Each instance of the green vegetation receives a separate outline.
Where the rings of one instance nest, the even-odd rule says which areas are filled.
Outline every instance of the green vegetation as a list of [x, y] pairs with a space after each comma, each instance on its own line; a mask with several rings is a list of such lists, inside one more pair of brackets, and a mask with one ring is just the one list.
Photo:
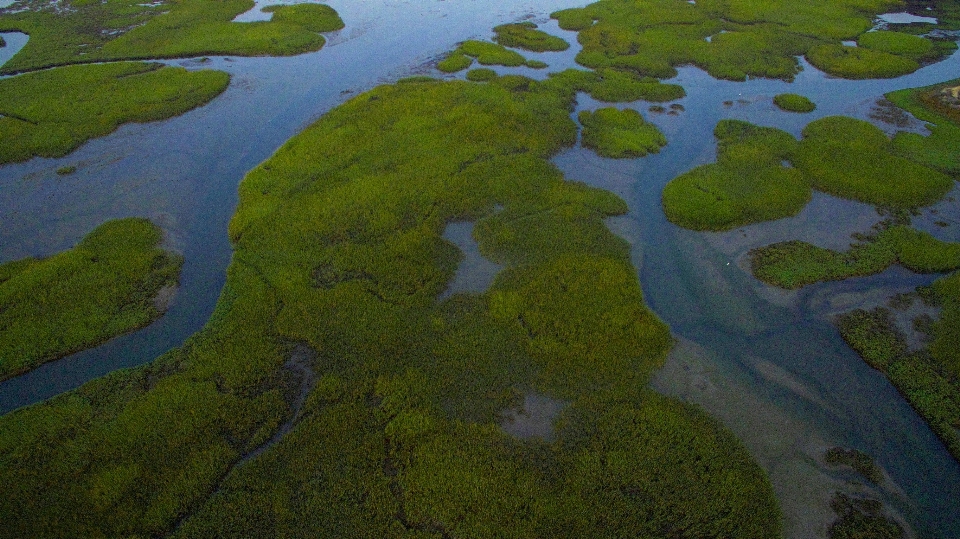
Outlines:
[[64, 67], [0, 80], [0, 163], [23, 161], [35, 156], [56, 157], [68, 154], [89, 139], [109, 134], [123, 123], [156, 121], [181, 114], [208, 102], [225, 90], [229, 83], [229, 74], [212, 70], [188, 71], [182, 68], [163, 67], [159, 64], [126, 62], [122, 63]]
[[885, 31], [866, 32], [857, 39], [858, 46], [887, 53], [906, 56], [919, 60], [929, 56], [935, 52], [935, 46], [930, 40], [920, 37], [899, 32]]
[[773, 100], [775, 105], [782, 110], [787, 111], [801, 113], [806, 113], [814, 111], [816, 106], [811, 100], [804, 96], [797, 94], [786, 93], [775, 96]]
[[750, 256], [753, 274], [760, 280], [779, 287], [791, 289], [822, 281], [841, 280], [857, 276], [876, 274], [897, 263], [917, 273], [936, 273], [960, 269], [960, 244], [939, 241], [926, 233], [899, 224], [883, 230], [854, 245], [846, 252], [839, 252], [819, 247], [800, 241], [787, 241], [752, 250]]
[[919, 63], [913, 59], [863, 47], [852, 47], [836, 44], [825, 44], [811, 48], [806, 55], [807, 60], [817, 68], [828, 73], [850, 79], [893, 78], [911, 73], [919, 68]]
[[68, 165], [70, 166], [65, 166], [59, 167], [56, 171], [57, 174], [63, 176], [72, 174], [77, 171], [77, 167], [73, 165]]
[[458, 51], [453, 51], [437, 64], [437, 68], [441, 71], [447, 73], [453, 73], [461, 71], [469, 67], [473, 64], [473, 59]]
[[[112, 374], [80, 389], [0, 417], [0, 479], [8, 490], [0, 501], [0, 537], [151, 536], [175, 532], [182, 537], [228, 534], [339, 537], [464, 537], [581, 535], [778, 537], [781, 518], [770, 485], [742, 445], [700, 411], [643, 389], [652, 371], [661, 366], [673, 341], [666, 326], [646, 307], [627, 244], [604, 227], [604, 218], [627, 210], [613, 194], [566, 181], [547, 158], [575, 141], [576, 127], [568, 115], [575, 95], [561, 78], [539, 83], [513, 75], [486, 83], [410, 81], [374, 89], [331, 111], [247, 175], [240, 187], [240, 203], [229, 230], [235, 249], [223, 295], [207, 327], [181, 348], [143, 367]], [[489, 291], [436, 300], [455, 273], [459, 252], [441, 236], [448, 221], [476, 219], [475, 235], [485, 256], [506, 266]], [[566, 403], [552, 442], [514, 440], [497, 427], [500, 414], [531, 390]], [[289, 435], [237, 468], [240, 458], [265, 442], [290, 413], [290, 380], [282, 366], [292, 341], [313, 347], [318, 380]]]
[[506, 47], [521, 48], [526, 50], [538, 52], [551, 51], [563, 51], [569, 48], [569, 42], [536, 29], [537, 25], [530, 22], [517, 23], [501, 25], [494, 28], [495, 36], [494, 41]]
[[458, 50], [464, 55], [475, 58], [481, 65], [499, 65], [513, 67], [524, 65], [526, 60], [522, 55], [503, 46], [498, 44], [473, 40], [469, 40], [462, 43]]
[[828, 531], [829, 539], [901, 539], [906, 536], [901, 525], [884, 514], [882, 502], [874, 499], [853, 497], [837, 492], [831, 502], [831, 507], [839, 518], [833, 523]]
[[0, 265], [0, 380], [25, 372], [43, 363], [95, 345], [113, 337], [147, 325], [161, 315], [153, 301], [161, 287], [177, 285], [182, 259], [160, 249], [161, 231], [149, 221], [131, 218], [107, 222], [86, 236], [75, 248], [46, 259], [25, 259]]
[[791, 80], [800, 69], [795, 57], [805, 55], [815, 64], [834, 75], [862, 77], [871, 69], [886, 76], [893, 71], [914, 70], [919, 66], [909, 54], [898, 56], [874, 50], [866, 53], [847, 50], [841, 46], [841, 41], [855, 38], [872, 28], [872, 16], [892, 7], [887, 0], [845, 0], [833, 2], [792, 2], [785, 0], [702, 0], [693, 4], [679, 0], [658, 0], [639, 3], [626, 0], [604, 0], [584, 7], [559, 11], [552, 14], [562, 28], [580, 32], [578, 38], [584, 49], [576, 56], [579, 64], [593, 68], [614, 68], [630, 70], [640, 75], [667, 78], [674, 75], [676, 66], [691, 64], [699, 66], [715, 77], [733, 80], [744, 80], [748, 77], [764, 77]]
[[960, 79], [936, 85], [922, 88], [901, 90], [886, 95], [888, 99], [927, 124], [931, 134], [926, 137], [915, 133], [899, 132], [893, 137], [893, 149], [894, 153], [956, 177], [960, 175], [960, 98], [954, 96], [955, 89], [960, 87]]
[[714, 134], [718, 141], [717, 163], [700, 166], [671, 180], [662, 191], [662, 202], [665, 213], [671, 222], [693, 230], [725, 230], [756, 222], [780, 218], [796, 214], [811, 199], [811, 189], [798, 170], [782, 166], [782, 161], [790, 156], [799, 143], [787, 133], [773, 128], [760, 127], [738, 120], [723, 120], [717, 124]]
[[598, 80], [589, 88], [590, 95], [595, 99], [606, 102], [631, 102], [641, 100], [653, 102], [664, 102], [683, 98], [686, 94], [682, 86], [671, 84], [662, 84], [657, 79], [650, 77], [637, 77], [628, 73], [611, 69], [601, 69], [596, 71]]
[[871, 456], [856, 449], [847, 449], [840, 447], [832, 447], [824, 455], [825, 460], [828, 464], [836, 466], [841, 465], [850, 467], [867, 479], [875, 484], [881, 484], [884, 479], [882, 471], [875, 463]]
[[960, 341], [957, 323], [960, 319], [960, 273], [955, 273], [934, 282], [935, 297], [942, 305], [941, 319], [933, 324], [929, 347], [914, 351], [909, 351], [903, 334], [896, 325], [888, 309], [879, 307], [871, 311], [859, 309], [840, 316], [837, 321], [840, 332], [846, 342], [871, 366], [882, 372], [928, 423], [955, 458], [960, 459], [960, 353], [957, 348]]
[[466, 76], [468, 80], [476, 82], [487, 82], [496, 79], [498, 75], [494, 70], [487, 68], [477, 68], [469, 71]]
[[249, 23], [236, 23], [231, 20], [254, 6], [253, 0], [171, 0], [167, 2], [145, 3], [135, 0], [114, 0], [107, 2], [94, 2], [86, 0], [63, 0], [53, 3], [42, 0], [22, 0], [0, 11], [0, 31], [20, 31], [30, 34], [30, 39], [24, 48], [0, 69], [0, 73], [8, 74], [60, 65], [101, 61], [186, 57], [208, 55], [289, 55], [318, 50], [325, 44], [319, 33], [340, 29], [344, 24], [333, 10], [325, 6], [313, 4], [271, 6], [272, 20]]
[[802, 142], [790, 157], [794, 165], [801, 170], [815, 188], [833, 195], [891, 208], [912, 208], [928, 205], [939, 201], [953, 185], [954, 181], [943, 173], [896, 155], [890, 141], [880, 129], [867, 122], [846, 117], [834, 116], [815, 120], [804, 128]]
[[614, 158], [642, 157], [650, 153], [657, 153], [661, 147], [667, 144], [666, 138], [655, 125], [646, 123], [638, 111], [631, 109], [619, 110], [615, 108], [604, 108], [593, 111], [581, 111], [577, 117], [582, 126], [582, 143], [584, 147], [594, 149], [600, 156]]

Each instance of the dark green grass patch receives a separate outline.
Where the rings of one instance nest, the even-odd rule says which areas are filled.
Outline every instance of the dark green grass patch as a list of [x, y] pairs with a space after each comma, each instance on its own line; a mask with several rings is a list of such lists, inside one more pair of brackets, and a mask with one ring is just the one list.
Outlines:
[[497, 74], [494, 70], [487, 68], [479, 68], [477, 69], [472, 69], [467, 73], [466, 78], [471, 81], [478, 82], [486, 82], [497, 78]]
[[494, 41], [506, 47], [519, 48], [535, 52], [556, 51], [563, 51], [569, 48], [569, 43], [559, 37], [553, 36], [537, 29], [537, 25], [530, 22], [517, 23], [501, 25], [494, 28], [495, 36]]
[[880, 129], [867, 122], [846, 117], [834, 116], [813, 121], [803, 131], [803, 140], [790, 159], [810, 180], [814, 188], [838, 196], [890, 208], [911, 208], [929, 205], [939, 201], [953, 185], [953, 180], [942, 173], [894, 154], [891, 143]]
[[861, 47], [851, 47], [838, 44], [825, 44], [811, 48], [806, 54], [807, 60], [817, 68], [829, 74], [849, 79], [894, 78], [916, 71], [921, 65], [914, 59], [885, 52]]
[[901, 539], [906, 537], [903, 527], [897, 522], [884, 514], [882, 503], [877, 499], [852, 497], [837, 491], [831, 501], [831, 507], [837, 515], [837, 520], [831, 524], [828, 533], [830, 539], [858, 539], [862, 538], [877, 539]]
[[[223, 295], [207, 327], [180, 349], [147, 366], [105, 377], [57, 399], [0, 417], [0, 481], [9, 488], [0, 500], [0, 537], [165, 536], [183, 519], [182, 537], [222, 533], [348, 537], [399, 537], [411, 531], [457, 536], [561, 535], [572, 529], [588, 537], [702, 530], [704, 534], [766, 539], [779, 536], [780, 516], [770, 484], [741, 444], [700, 412], [642, 389], [673, 344], [668, 328], [646, 307], [627, 244], [605, 228], [604, 218], [627, 211], [624, 202], [610, 193], [566, 180], [547, 159], [576, 140], [576, 126], [570, 118], [572, 74], [564, 81], [501, 77], [484, 85], [465, 82], [411, 82], [372, 89], [327, 113], [245, 177], [229, 233], [235, 249]], [[476, 219], [475, 236], [485, 256], [506, 266], [489, 291], [436, 301], [454, 275], [459, 253], [441, 237], [448, 221]], [[510, 438], [496, 425], [502, 412], [531, 390], [566, 404], [572, 413], [557, 429], [557, 446]], [[291, 412], [283, 363], [291, 340], [315, 349], [318, 380], [293, 429], [282, 441], [237, 468], [238, 459], [266, 441]]]
[[773, 101], [776, 106], [782, 110], [787, 111], [801, 113], [806, 113], [811, 112], [816, 109], [816, 105], [811, 100], [804, 96], [798, 94], [784, 93], [774, 97]]
[[602, 108], [595, 111], [583, 111], [578, 114], [578, 119], [583, 126], [582, 137], [583, 146], [595, 150], [600, 156], [614, 158], [642, 157], [650, 153], [657, 153], [667, 142], [666, 138], [655, 125], [645, 122], [641, 114], [633, 109]]
[[225, 90], [229, 83], [229, 74], [211, 70], [193, 71], [156, 64], [126, 62], [122, 63], [64, 67], [0, 80], [0, 163], [26, 160], [35, 156], [56, 157], [68, 154], [89, 139], [109, 134], [123, 123], [156, 121], [178, 115], [207, 103]]
[[671, 222], [690, 229], [719, 231], [738, 227], [746, 224], [785, 217], [796, 214], [811, 198], [811, 188], [798, 170], [782, 166], [781, 162], [789, 156], [797, 144], [796, 140], [787, 133], [773, 128], [760, 127], [738, 120], [723, 120], [716, 126], [714, 133], [718, 140], [718, 157], [716, 163], [698, 167], [670, 181], [663, 190], [662, 202], [665, 213]]
[[124, 219], [105, 223], [89, 234], [75, 248], [46, 259], [28, 259], [0, 265], [0, 380], [25, 372], [43, 363], [95, 345], [108, 339], [146, 325], [162, 315], [152, 301], [162, 287], [176, 285], [183, 260], [157, 247], [162, 237], [160, 230], [148, 221], [141, 219]]
[[960, 244], [940, 241], [926, 233], [904, 226], [894, 226], [879, 232], [863, 242], [855, 244], [846, 252], [839, 252], [819, 247], [800, 241], [787, 241], [752, 250], [750, 254], [753, 273], [760, 280], [779, 287], [791, 289], [822, 281], [841, 280], [856, 276], [876, 274], [897, 263], [917, 273], [938, 273], [960, 269]]
[[827, 463], [833, 465], [842, 465], [850, 467], [875, 484], [881, 484], [883, 480], [883, 475], [881, 470], [875, 463], [871, 456], [856, 449], [847, 449], [840, 447], [833, 447], [825, 453], [824, 458]]
[[184, 57], [219, 54], [244, 55], [289, 55], [318, 50], [324, 45], [324, 39], [319, 33], [343, 28], [343, 23], [334, 11], [325, 6], [310, 4], [271, 7], [273, 20], [248, 23], [231, 22], [233, 18], [254, 6], [253, 0], [178, 0], [153, 4], [129, 0], [102, 2], [70, 0], [52, 4], [38, 0], [27, 0], [0, 12], [0, 30], [16, 30], [30, 34], [30, 39], [23, 49], [2, 67], [2, 73], [12, 73], [59, 65], [100, 61]]

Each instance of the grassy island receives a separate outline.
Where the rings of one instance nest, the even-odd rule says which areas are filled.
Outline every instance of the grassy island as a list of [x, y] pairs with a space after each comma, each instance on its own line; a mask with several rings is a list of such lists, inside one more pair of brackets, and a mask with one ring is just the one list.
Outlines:
[[797, 94], [786, 93], [775, 96], [773, 100], [775, 105], [782, 110], [791, 112], [804, 113], [811, 112], [816, 109], [816, 105], [811, 100], [804, 96]]
[[518, 48], [536, 52], [553, 51], [562, 51], [569, 48], [569, 43], [559, 37], [553, 36], [537, 29], [537, 25], [530, 22], [499, 25], [493, 29], [496, 34], [494, 41], [504, 46]]
[[160, 249], [161, 231], [148, 220], [131, 218], [107, 222], [89, 234], [74, 248], [46, 259], [29, 258], [0, 265], [0, 380], [25, 372], [43, 363], [95, 345], [113, 337], [147, 325], [162, 314], [155, 303], [155, 297], [162, 288], [176, 286], [182, 261], [180, 257]]
[[[410, 81], [369, 91], [330, 111], [247, 175], [240, 187], [240, 203], [229, 232], [235, 249], [224, 292], [208, 325], [181, 348], [143, 367], [111, 374], [70, 393], [0, 417], [0, 478], [9, 490], [0, 501], [0, 537], [145, 536], [208, 537], [213, 534], [409, 537], [677, 535], [770, 538], [779, 536], [780, 514], [768, 480], [740, 443], [701, 411], [643, 389], [673, 344], [668, 328], [646, 307], [627, 244], [604, 227], [603, 218], [626, 211], [625, 203], [610, 193], [567, 181], [547, 159], [575, 141], [576, 127], [569, 115], [574, 93], [555, 78], [540, 83], [512, 75], [483, 83]], [[460, 252], [441, 237], [449, 220], [476, 220], [474, 233], [485, 256], [506, 266], [489, 291], [436, 300], [454, 274]], [[551, 441], [514, 439], [497, 426], [498, 418], [531, 391], [564, 404]], [[295, 341], [315, 350], [316, 383], [286, 437], [237, 467], [293, 414], [290, 375], [283, 366]]]
[[226, 89], [229, 83], [229, 74], [211, 70], [192, 71], [151, 63], [124, 62], [120, 63], [63, 67], [0, 80], [0, 163], [26, 160], [35, 156], [58, 157], [68, 154], [89, 139], [109, 134], [123, 123], [155, 121], [175, 116], [207, 103]]
[[662, 202], [665, 213], [671, 222], [690, 229], [716, 231], [725, 230], [756, 222], [781, 218], [798, 213], [812, 197], [809, 184], [798, 170], [783, 166], [782, 162], [792, 154], [798, 143], [790, 134], [777, 129], [757, 126], [738, 120], [721, 120], [713, 132], [718, 141], [717, 163], [700, 166], [670, 181], [663, 190]]
[[0, 9], [0, 31], [21, 31], [31, 36], [24, 48], [0, 69], [0, 73], [8, 74], [60, 65], [106, 61], [187, 57], [207, 55], [291, 55], [318, 50], [326, 43], [320, 33], [341, 29], [344, 24], [335, 11], [325, 5], [309, 4], [269, 7], [273, 20], [247, 23], [230, 22], [238, 15], [254, 7], [254, 0], [174, 0], [150, 3], [128, 0], [97, 2], [70, 0], [52, 3], [41, 0], [21, 0], [6, 8]]
[[581, 111], [577, 117], [583, 127], [583, 146], [594, 150], [601, 156], [615, 158], [642, 157], [650, 153], [657, 153], [661, 147], [666, 145], [667, 141], [665, 137], [655, 125], [646, 122], [638, 111], [631, 109], [602, 108], [595, 111]]

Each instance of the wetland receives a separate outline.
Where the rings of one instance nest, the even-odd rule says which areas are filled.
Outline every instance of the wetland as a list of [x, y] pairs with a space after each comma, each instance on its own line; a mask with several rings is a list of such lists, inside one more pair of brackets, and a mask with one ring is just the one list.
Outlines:
[[[4, 48], [22, 47], [2, 68], [38, 104], [9, 109], [1, 121], [70, 102], [46, 97], [29, 77], [134, 69], [107, 82], [139, 84], [140, 73], [211, 78], [209, 94], [163, 113], [95, 112], [113, 119], [54, 150], [24, 150], [0, 167], [0, 291], [52, 282], [96, 283], [79, 271], [73, 280], [55, 276], [65, 256], [99, 264], [105, 256], [85, 254], [104, 227], [147, 225], [144, 241], [123, 242], [120, 257], [138, 256], [156, 273], [132, 295], [154, 314], [45, 359], [123, 335], [0, 382], [0, 475], [11, 491], [0, 505], [0, 536], [531, 536], [948, 537], [960, 534], [960, 500], [957, 281], [957, 125], [954, 121], [957, 9], [952, 3], [670, 1], [396, 3], [382, 0], [320, 4], [225, 2], [216, 9], [184, 0], [167, 4], [81, 3], [63, 13], [18, 1], [0, 15], [0, 28], [13, 30]], [[16, 310], [24, 301], [0, 297], [0, 313], [41, 328]], [[43, 318], [69, 311], [46, 300], [37, 308]], [[84, 18], [106, 22], [92, 38], [77, 22]], [[86, 107], [71, 107], [82, 132]], [[122, 96], [147, 96], [159, 85]], [[98, 98], [69, 97], [99, 107]]]

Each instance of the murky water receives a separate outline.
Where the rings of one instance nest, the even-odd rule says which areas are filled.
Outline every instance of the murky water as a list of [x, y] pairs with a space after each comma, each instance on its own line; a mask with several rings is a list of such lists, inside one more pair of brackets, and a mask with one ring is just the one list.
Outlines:
[[[629, 203], [630, 214], [607, 220], [608, 227], [629, 242], [649, 304], [670, 326], [681, 342], [653, 384], [658, 390], [698, 403], [736, 432], [769, 474], [785, 511], [788, 538], [823, 537], [832, 515], [827, 502], [835, 489], [858, 490], [880, 496], [920, 532], [939, 537], [960, 537], [960, 466], [890, 384], [844, 345], [829, 318], [841, 305], [865, 305], [883, 295], [906, 291], [934, 279], [893, 268], [879, 275], [785, 292], [760, 284], [746, 271], [745, 254], [753, 247], [796, 237], [825, 247], [844, 248], [852, 232], [866, 230], [880, 218], [870, 206], [818, 194], [798, 216], [718, 234], [687, 232], [667, 222], [660, 207], [660, 192], [670, 178], [715, 158], [714, 124], [725, 117], [781, 128], [797, 136], [810, 120], [837, 113], [870, 120], [878, 99], [887, 91], [941, 82], [960, 74], [960, 56], [896, 80], [849, 81], [827, 77], [806, 64], [794, 84], [764, 80], [741, 83], [717, 81], [695, 68], [682, 68], [674, 81], [686, 87], [685, 112], [653, 115], [642, 102], [636, 106], [665, 133], [670, 143], [658, 153], [639, 160], [609, 160], [577, 147], [563, 152], [553, 160], [569, 178], [614, 191]], [[465, 38], [489, 38], [492, 25], [529, 18], [574, 44], [569, 51], [526, 55], [549, 63], [552, 70], [574, 65], [575, 36], [545, 19], [549, 12], [583, 2], [521, 0], [408, 2], [343, 0], [330, 2], [347, 24], [321, 52], [289, 58], [213, 58], [210, 62], [187, 61], [167, 62], [193, 69], [213, 67], [233, 74], [228, 92], [207, 106], [166, 122], [125, 126], [110, 136], [90, 142], [64, 159], [39, 159], [0, 168], [0, 261], [52, 253], [69, 247], [105, 219], [134, 215], [147, 216], [165, 228], [169, 244], [186, 255], [181, 291], [167, 315], [148, 328], [0, 384], [0, 412], [45, 398], [116, 368], [139, 364], [179, 344], [204, 324], [218, 296], [231, 253], [225, 227], [236, 205], [236, 186], [244, 174], [311, 121], [361, 90], [417, 72], [431, 73], [430, 62]], [[882, 489], [851, 485], [847, 476], [822, 464], [822, 451], [834, 445], [852, 446], [875, 456], [890, 478]], [[919, 226], [945, 239], [958, 239], [957, 202], [944, 201], [915, 219]], [[773, 95], [784, 92], [804, 93], [819, 106], [811, 115], [782, 112], [772, 104]], [[461, 271], [474, 277], [494, 272], [466, 248]], [[448, 227], [447, 239], [470, 248], [470, 224]], [[515, 67], [499, 71], [543, 78], [547, 72]], [[609, 106], [580, 95], [578, 110]], [[54, 170], [63, 165], [77, 165], [77, 174], [60, 178]], [[550, 416], [552, 403], [539, 410]]]

